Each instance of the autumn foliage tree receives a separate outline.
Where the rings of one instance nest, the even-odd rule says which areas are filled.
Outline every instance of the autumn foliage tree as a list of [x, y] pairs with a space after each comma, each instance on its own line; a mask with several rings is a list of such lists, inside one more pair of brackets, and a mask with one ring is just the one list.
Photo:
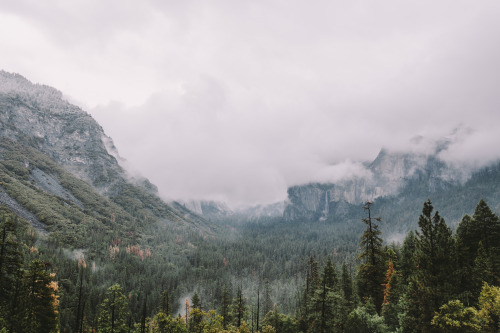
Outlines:
[[25, 308], [25, 325], [24, 332], [31, 333], [49, 333], [57, 331], [58, 317], [58, 307], [59, 303], [57, 294], [58, 290], [58, 284], [53, 280], [55, 274], [47, 272], [47, 265], [41, 261], [36, 259], [31, 262], [27, 271], [24, 277], [24, 283], [27, 293]]

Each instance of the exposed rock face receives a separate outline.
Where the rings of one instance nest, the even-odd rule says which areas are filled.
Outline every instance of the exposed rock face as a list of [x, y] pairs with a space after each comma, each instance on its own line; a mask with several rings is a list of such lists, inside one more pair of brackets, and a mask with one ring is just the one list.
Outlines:
[[0, 204], [6, 205], [13, 212], [20, 217], [24, 219], [30, 223], [37, 231], [43, 234], [47, 234], [46, 225], [38, 220], [36, 216], [26, 209], [21, 205], [14, 199], [8, 195], [4, 189], [0, 185]]
[[64, 100], [60, 91], [44, 85], [33, 84], [20, 75], [0, 71], [0, 132], [0, 136], [6, 137], [18, 142], [32, 146], [44, 152], [75, 175], [93, 185], [103, 192], [116, 180], [125, 178], [125, 173], [114, 156], [118, 156], [111, 139], [105, 135], [100, 125], [86, 112]]
[[290, 187], [288, 191], [288, 199], [285, 206], [284, 219], [290, 220], [320, 221], [330, 219], [335, 216], [341, 216], [348, 212], [350, 205], [360, 205], [369, 200], [374, 200], [378, 198], [397, 195], [403, 191], [410, 184], [417, 185], [418, 190], [422, 190], [432, 193], [460, 183], [464, 181], [463, 175], [458, 171], [449, 167], [434, 154], [430, 155], [403, 153], [390, 153], [382, 149], [375, 160], [367, 166], [368, 172], [366, 176], [342, 180], [333, 184], [309, 184]]
[[206, 218], [216, 218], [225, 217], [229, 216], [233, 214], [232, 210], [224, 202], [210, 201], [200, 201], [192, 200], [180, 203], [186, 207], [186, 208], [195, 213]]
[[[171, 223], [187, 223], [188, 227], [203, 231], [211, 231], [205, 220], [175, 202], [166, 203], [157, 196], [157, 188], [146, 179], [133, 179], [119, 164], [120, 158], [111, 138], [106, 136], [101, 126], [86, 112], [64, 100], [61, 92], [45, 85], [33, 84], [20, 75], [0, 71], [0, 138], [3, 144], [8, 144], [7, 141], [18, 143], [21, 150], [29, 147], [45, 154], [59, 166], [92, 186], [93, 190], [105, 196], [133, 214], [142, 209], [153, 215], [153, 220]], [[82, 201], [76, 198], [71, 188], [64, 187], [55, 175], [50, 174], [50, 170], [42, 170], [25, 160], [21, 169], [29, 173], [23, 181], [29, 180], [31, 185], [46, 193], [76, 205], [79, 209], [84, 210], [88, 208]], [[43, 224], [28, 214], [17, 201], [3, 193], [0, 202], [6, 204], [14, 211], [28, 220], [39, 230], [43, 230]], [[0, 161], [5, 162], [3, 154], [0, 150]], [[131, 220], [138, 216], [130, 216]]]

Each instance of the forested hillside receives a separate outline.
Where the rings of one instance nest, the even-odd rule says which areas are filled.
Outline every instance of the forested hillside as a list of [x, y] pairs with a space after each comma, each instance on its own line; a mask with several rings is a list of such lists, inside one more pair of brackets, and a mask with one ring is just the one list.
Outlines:
[[[50, 87], [35, 85], [18, 75], [0, 71], [0, 332], [431, 332], [494, 332], [498, 330], [500, 311], [500, 235], [498, 183], [500, 168], [496, 165], [475, 172], [466, 183], [449, 184], [430, 194], [425, 182], [413, 177], [399, 194], [383, 196], [366, 205], [341, 202], [331, 204], [325, 219], [288, 219], [274, 216], [282, 206], [252, 209], [235, 215], [223, 206], [211, 211], [212, 204], [202, 205], [210, 214], [210, 220], [204, 219], [179, 203], [162, 201], [150, 181], [130, 177], [119, 163], [120, 157], [98, 124], [85, 112], [63, 100], [61, 93]], [[448, 224], [434, 209], [433, 204], [443, 212]], [[406, 239], [392, 243], [395, 234]]]
[[[1, 211], [0, 283], [3, 293], [0, 322], [6, 332], [85, 332], [95, 330], [99, 332], [213, 332], [218, 331], [317, 332], [496, 332], [499, 327], [500, 295], [500, 221], [484, 201], [480, 201], [472, 216], [465, 214], [455, 234], [427, 200], [418, 219], [419, 229], [408, 233], [401, 245], [383, 243], [378, 225], [382, 219], [372, 216], [370, 204], [365, 205], [365, 230], [359, 237], [359, 251], [352, 248], [351, 238], [341, 242], [330, 233], [331, 241], [323, 246], [317, 243], [327, 241], [322, 228], [287, 227], [278, 221], [267, 221], [207, 239], [199, 238], [198, 243], [188, 245], [192, 250], [177, 255], [188, 260], [175, 260], [175, 253], [156, 255], [157, 251], [181, 248], [186, 240], [179, 237], [162, 249], [157, 243], [147, 249], [137, 245], [126, 245], [117, 237], [104, 256], [86, 256], [86, 250], [64, 248], [52, 241], [39, 238], [29, 224], [3, 207]], [[180, 292], [179, 287], [187, 282], [194, 288]], [[357, 261], [349, 256], [356, 251]]]

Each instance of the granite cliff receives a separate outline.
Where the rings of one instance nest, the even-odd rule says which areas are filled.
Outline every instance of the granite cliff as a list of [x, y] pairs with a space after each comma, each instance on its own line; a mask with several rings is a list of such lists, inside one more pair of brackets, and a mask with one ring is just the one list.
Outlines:
[[[61, 92], [51, 87], [32, 83], [20, 75], [0, 71], [0, 137], [2, 141], [0, 147], [0, 202], [26, 219], [41, 232], [52, 232], [58, 230], [65, 233], [78, 224], [77, 217], [99, 224], [110, 232], [122, 232], [105, 225], [117, 220], [116, 216], [122, 215], [123, 225], [116, 225], [117, 228], [129, 229], [142, 224], [141, 228], [158, 223], [172, 223], [189, 227], [202, 232], [209, 232], [210, 228], [203, 218], [175, 202], [166, 203], [157, 196], [156, 188], [147, 179], [133, 179], [120, 164], [120, 158], [111, 138], [106, 135], [100, 125], [86, 112], [65, 100]], [[72, 213], [65, 212], [64, 205], [72, 207]]]
[[[405, 206], [407, 201], [417, 200], [416, 208], [428, 198], [440, 198], [453, 195], [449, 192], [459, 193], [467, 192], [469, 188], [475, 188], [476, 184], [473, 176], [482, 170], [465, 171], [460, 168], [451, 166], [439, 158], [439, 153], [445, 144], [439, 144], [434, 152], [428, 154], [414, 153], [392, 152], [382, 149], [376, 158], [370, 163], [366, 164], [366, 173], [361, 176], [345, 179], [332, 183], [315, 183], [293, 186], [288, 189], [288, 198], [285, 205], [284, 218], [289, 221], [301, 220], [306, 221], [339, 221], [344, 220], [360, 209], [365, 201], [376, 201], [385, 205], [379, 209], [400, 215], [399, 209]], [[486, 197], [491, 196], [496, 197], [495, 183], [489, 183], [482, 195]], [[479, 199], [475, 193], [471, 198], [471, 204], [476, 204]]]

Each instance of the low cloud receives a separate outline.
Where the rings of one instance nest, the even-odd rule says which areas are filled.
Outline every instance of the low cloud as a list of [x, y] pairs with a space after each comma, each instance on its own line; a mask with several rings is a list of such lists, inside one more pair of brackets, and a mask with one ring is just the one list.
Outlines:
[[[91, 113], [102, 125], [128, 163], [157, 185], [161, 194], [172, 199], [226, 200], [232, 207], [284, 200], [288, 186], [314, 181], [334, 181], [343, 177], [364, 174], [363, 162], [374, 160], [381, 148], [398, 151], [426, 152], [435, 149], [436, 142], [451, 142], [439, 155], [447, 161], [459, 165], [481, 166], [497, 159], [495, 142], [500, 142], [498, 108], [500, 104], [500, 46], [494, 42], [500, 27], [497, 15], [500, 5], [498, 1], [421, 1], [412, 3], [390, 0], [381, 4], [368, 1], [318, 1], [313, 5], [299, 1], [238, 2], [223, 0], [213, 2], [187, 1], [106, 2], [77, 0], [68, 5], [60, 1], [49, 0], [40, 5], [28, 0], [0, 3], [0, 29], [17, 33], [0, 35], [0, 48], [10, 51], [2, 54], [2, 65], [6, 71], [18, 72], [33, 81], [54, 86]], [[468, 130], [452, 134], [457, 128]]]

